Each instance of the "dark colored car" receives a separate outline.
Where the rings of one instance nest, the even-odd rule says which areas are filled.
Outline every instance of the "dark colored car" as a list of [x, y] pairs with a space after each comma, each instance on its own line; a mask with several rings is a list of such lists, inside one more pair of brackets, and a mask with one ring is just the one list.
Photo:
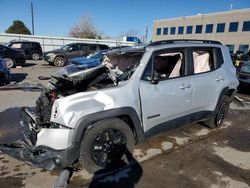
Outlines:
[[69, 64], [80, 65], [86, 67], [86, 68], [95, 67], [101, 64], [102, 60], [104, 56], [108, 51], [109, 50], [102, 50], [100, 51], [99, 51], [86, 57], [75, 58], [69, 61]]
[[0, 86], [4, 85], [9, 83], [10, 79], [10, 72], [9, 68], [8, 68], [6, 63], [5, 60], [4, 60], [0, 58]]
[[12, 41], [8, 43], [8, 47], [10, 47], [16, 49], [22, 49], [25, 53], [26, 59], [38, 60], [42, 58], [42, 50], [41, 46], [39, 42], [25, 41]]
[[106, 50], [110, 48], [106, 45], [98, 44], [76, 43], [72, 43], [63, 46], [59, 49], [52, 51], [45, 52], [43, 56], [44, 60], [48, 62], [49, 64], [61, 67], [66, 65], [69, 61], [71, 59], [80, 57], [84, 57], [94, 53], [94, 52], [102, 50]]
[[22, 50], [13, 49], [3, 45], [0, 45], [0, 57], [4, 59], [6, 61], [8, 69], [9, 68], [11, 68], [17, 65], [22, 65], [24, 64], [26, 60], [24, 51]]
[[243, 61], [241, 68], [239, 70], [239, 80], [240, 84], [238, 89], [240, 90], [246, 88], [250, 86], [250, 61], [245, 61], [244, 63]]

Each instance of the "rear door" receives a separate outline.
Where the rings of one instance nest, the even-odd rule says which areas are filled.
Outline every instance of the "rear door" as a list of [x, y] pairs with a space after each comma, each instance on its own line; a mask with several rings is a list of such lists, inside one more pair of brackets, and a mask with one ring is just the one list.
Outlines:
[[193, 88], [194, 86], [193, 103], [193, 112], [203, 112], [205, 113], [214, 110], [218, 100], [220, 94], [222, 90], [225, 86], [225, 75], [223, 70], [221, 67], [223, 60], [222, 54], [220, 48], [213, 47], [207, 48], [209, 47], [196, 47], [191, 50], [192, 55], [193, 59], [193, 77], [194, 81]]
[[90, 44], [80, 44], [80, 55], [83, 57], [85, 57], [89, 55], [90, 53]]
[[[188, 74], [188, 60], [187, 49], [167, 49], [153, 54], [146, 68], [142, 78], [140, 82], [140, 91], [142, 114], [143, 121], [144, 127], [144, 131], [147, 131], [152, 128], [156, 126], [176, 119], [180, 119], [188, 114], [192, 106], [193, 82], [192, 77], [187, 76]], [[185, 118], [185, 121], [189, 121], [189, 116]], [[155, 81], [151, 82], [153, 76]]]

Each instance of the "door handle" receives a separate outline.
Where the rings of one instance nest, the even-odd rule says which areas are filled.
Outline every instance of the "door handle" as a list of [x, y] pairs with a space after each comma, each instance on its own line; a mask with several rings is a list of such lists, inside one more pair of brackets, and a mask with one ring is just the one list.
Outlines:
[[220, 76], [215, 79], [217, 82], [222, 82], [220, 81], [226, 80], [222, 77]]
[[187, 89], [192, 87], [192, 85], [190, 84], [182, 84], [180, 87], [180, 89]]

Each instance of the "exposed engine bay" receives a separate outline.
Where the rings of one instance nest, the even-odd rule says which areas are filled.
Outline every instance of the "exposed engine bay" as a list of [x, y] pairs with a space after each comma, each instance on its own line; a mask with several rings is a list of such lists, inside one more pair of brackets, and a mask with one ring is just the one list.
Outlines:
[[138, 65], [143, 54], [142, 51], [133, 51], [125, 52], [117, 49], [106, 54], [102, 61], [102, 65], [97, 67], [86, 69], [86, 66], [76, 65], [70, 65], [63, 68], [52, 74], [48, 84], [46, 88], [42, 91], [40, 96], [36, 102], [36, 112], [35, 110], [36, 118], [36, 124], [37, 128], [42, 127], [53, 127], [50, 122], [51, 109], [54, 101], [59, 98], [65, 97], [71, 95], [81, 92], [91, 91], [101, 89], [113, 87], [117, 86], [119, 82], [128, 80], [132, 75]]

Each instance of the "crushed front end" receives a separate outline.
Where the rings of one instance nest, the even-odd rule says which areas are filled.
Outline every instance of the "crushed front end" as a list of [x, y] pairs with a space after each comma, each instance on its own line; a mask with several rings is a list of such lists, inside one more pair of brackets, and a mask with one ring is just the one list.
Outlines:
[[81, 92], [94, 90], [102, 88], [115, 86], [114, 81], [109, 77], [107, 68], [102, 66], [91, 69], [80, 69], [75, 66], [70, 66], [64, 68], [53, 74], [47, 87], [42, 89], [40, 96], [36, 102], [35, 108], [31, 108], [25, 107], [21, 109], [20, 116], [20, 125], [23, 135], [23, 139], [8, 145], [1, 145], [0, 150], [7, 154], [25, 162], [31, 165], [34, 165], [48, 170], [59, 169], [71, 166], [79, 158], [79, 143], [72, 142], [72, 137], [74, 134], [74, 128], [69, 127], [66, 125], [62, 125], [51, 121], [52, 109], [54, 102], [58, 99], [62, 99], [65, 97]]

